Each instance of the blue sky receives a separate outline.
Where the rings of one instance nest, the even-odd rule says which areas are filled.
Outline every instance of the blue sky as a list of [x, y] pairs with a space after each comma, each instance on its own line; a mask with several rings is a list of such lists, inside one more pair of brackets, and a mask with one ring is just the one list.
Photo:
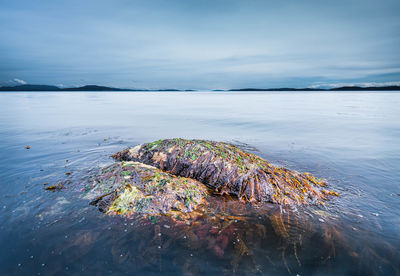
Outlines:
[[92, 84], [131, 88], [174, 88], [215, 89], [253, 87], [303, 87], [332, 86], [346, 84], [400, 84], [400, 0], [338, 0], [334, 1], [260, 0], [181, 0], [102, 0], [84, 1], [0, 0], [0, 84], [34, 83], [73, 86]]

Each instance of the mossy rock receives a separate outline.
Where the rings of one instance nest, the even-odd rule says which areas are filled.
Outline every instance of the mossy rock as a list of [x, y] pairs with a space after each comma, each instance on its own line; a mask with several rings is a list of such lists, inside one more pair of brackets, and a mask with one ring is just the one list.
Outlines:
[[258, 156], [247, 152], [234, 145], [225, 143], [202, 140], [167, 139], [144, 144], [118, 152], [113, 157], [118, 160], [129, 161], [135, 161], [154, 166], [173, 175], [184, 177], [197, 180], [206, 185], [217, 193], [233, 195], [241, 200], [253, 202], [269, 202], [279, 204], [290, 205], [322, 203], [326, 200], [328, 195], [337, 195], [337, 193], [325, 190], [326, 182], [315, 177], [308, 173], [302, 173], [285, 168], [275, 166]]
[[208, 189], [201, 183], [193, 179], [183, 177], [179, 177], [162, 171], [152, 166], [137, 162], [117, 162], [114, 164], [104, 168], [101, 171], [95, 178], [88, 190], [87, 198], [91, 200], [91, 204], [97, 206], [103, 212], [128, 216], [135, 214], [142, 214], [147, 216], [168, 215], [175, 217], [181, 216], [194, 210], [199, 204], [203, 203], [208, 194]]

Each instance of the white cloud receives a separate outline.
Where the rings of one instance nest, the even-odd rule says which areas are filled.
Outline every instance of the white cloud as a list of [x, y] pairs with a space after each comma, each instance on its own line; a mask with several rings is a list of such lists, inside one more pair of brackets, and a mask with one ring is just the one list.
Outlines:
[[27, 84], [25, 81], [17, 78], [15, 78], [12, 80], [18, 84], [22, 84], [21, 85]]

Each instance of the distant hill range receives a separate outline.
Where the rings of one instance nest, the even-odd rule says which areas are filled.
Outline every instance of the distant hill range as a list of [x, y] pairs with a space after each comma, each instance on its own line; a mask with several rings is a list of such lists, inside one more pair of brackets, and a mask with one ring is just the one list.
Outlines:
[[347, 86], [342, 86], [344, 87], [330, 88], [332, 89], [316, 88], [268, 88], [264, 89], [254, 88], [233, 89], [227, 90], [230, 91], [379, 91], [400, 91], [400, 86], [391, 86], [373, 87], [369, 87]]
[[56, 86], [46, 85], [36, 85], [27, 84], [23, 85], [11, 86], [6, 86], [0, 87], [0, 91], [150, 91], [148, 92], [155, 91], [193, 91], [195, 90], [190, 90], [168, 89], [159, 89], [155, 90], [147, 89], [125, 89], [109, 87], [104, 86], [92, 85], [86, 85], [81, 87], [65, 88], [61, 88]]
[[[0, 87], [0, 91], [149, 91], [147, 92], [162, 91], [166, 92], [169, 91], [197, 91], [195, 90], [164, 89], [125, 89], [102, 86], [94, 85], [87, 85], [79, 87], [67, 88], [61, 88], [56, 86], [46, 85], [36, 85], [26, 84], [24, 85], [10, 86], [6, 86]], [[320, 88], [268, 88], [264, 89], [260, 88], [244, 88], [240, 89], [220, 90], [212, 90], [215, 91], [396, 91], [400, 91], [400, 86], [367, 87], [349, 86], [343, 86], [345, 87], [340, 87], [328, 89]]]

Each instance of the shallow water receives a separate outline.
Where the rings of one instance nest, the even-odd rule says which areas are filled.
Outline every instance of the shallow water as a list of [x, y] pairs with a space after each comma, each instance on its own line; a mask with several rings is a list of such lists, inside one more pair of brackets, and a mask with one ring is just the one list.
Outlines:
[[[212, 273], [228, 274], [295, 275], [395, 275], [400, 273], [400, 169], [400, 92], [210, 92], [164, 93], [114, 92], [63, 93], [57, 92], [20, 92], [0, 93], [0, 185], [1, 189], [0, 228], [0, 275], [81, 275], [100, 274], [109, 275], [175, 273], [200, 275]], [[233, 142], [277, 164], [328, 179], [332, 189], [338, 191], [342, 196], [320, 209], [306, 210], [300, 224], [292, 225], [293, 217], [285, 218], [292, 234], [286, 237], [274, 228], [274, 211], [261, 209], [248, 216], [246, 220], [214, 222], [206, 218], [191, 226], [176, 226], [167, 221], [149, 222], [138, 219], [123, 219], [102, 214], [80, 196], [84, 179], [98, 168], [112, 163], [111, 154], [125, 147], [159, 139], [175, 137], [206, 139]], [[230, 228], [230, 224], [234, 225], [233, 230], [225, 235], [229, 243], [222, 254], [215, 247], [219, 235]], [[54, 184], [71, 180], [63, 191], [51, 192], [43, 190], [43, 183]], [[243, 254], [233, 243], [239, 234], [244, 241], [249, 252]], [[211, 234], [210, 225], [215, 226], [220, 232]], [[237, 206], [225, 212], [231, 216]]]

